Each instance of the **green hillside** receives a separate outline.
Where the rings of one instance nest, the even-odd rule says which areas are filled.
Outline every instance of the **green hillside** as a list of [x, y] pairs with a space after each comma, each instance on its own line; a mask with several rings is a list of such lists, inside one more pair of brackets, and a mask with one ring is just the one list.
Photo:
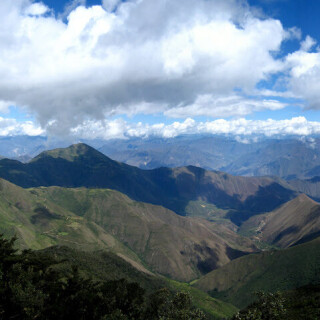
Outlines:
[[53, 268], [62, 272], [67, 272], [71, 267], [73, 265], [77, 266], [81, 274], [85, 278], [91, 278], [97, 280], [107, 281], [125, 279], [130, 282], [137, 282], [149, 293], [166, 286], [166, 282], [165, 278], [139, 271], [139, 270], [114, 253], [105, 250], [91, 251], [83, 251], [65, 246], [53, 246], [41, 250], [33, 251], [35, 256], [41, 260], [45, 260], [49, 257], [52, 257], [59, 262], [54, 264]]
[[152, 272], [159, 273], [177, 280], [189, 281], [227, 263], [232, 259], [247, 252], [255, 252], [256, 248], [251, 241], [240, 236], [226, 228], [221, 228], [202, 219], [181, 217], [162, 207], [134, 201], [119, 192], [106, 189], [68, 189], [59, 187], [23, 189], [4, 180], [0, 180], [0, 231], [9, 236], [16, 234], [21, 247], [39, 249], [58, 244], [70, 246], [77, 249], [86, 250], [108, 249], [116, 253], [139, 269], [147, 273]]
[[[82, 319], [146, 319], [163, 319], [162, 313], [172, 314], [171, 319], [175, 319], [174, 314], [181, 312], [188, 315], [188, 319], [221, 319], [231, 315], [236, 311], [235, 307], [213, 298], [193, 288], [186, 290], [178, 284], [173, 284], [163, 277], [152, 276], [137, 270], [128, 263], [114, 254], [102, 250], [89, 252], [85, 252], [62, 246], [56, 246], [36, 251], [29, 250], [19, 253], [13, 248], [14, 242], [6, 240], [0, 234], [0, 272], [2, 276], [0, 280], [0, 308], [1, 318], [8, 319], [14, 318], [21, 319], [71, 319], [76, 317]], [[196, 311], [199, 306], [209, 317], [204, 317], [203, 313]], [[176, 306], [175, 300], [181, 302]], [[203, 314], [200, 318], [195, 314]]]
[[142, 272], [136, 269], [131, 265], [113, 253], [102, 251], [85, 252], [67, 247], [55, 246], [34, 252], [39, 259], [46, 259], [52, 256], [60, 262], [54, 266], [55, 269], [64, 272], [70, 269], [71, 265], [75, 265], [79, 268], [80, 272], [84, 278], [90, 278], [105, 281], [125, 279], [130, 282], [137, 282], [149, 294], [163, 287], [167, 287], [174, 292], [185, 292], [189, 293], [195, 306], [203, 310], [207, 314], [215, 319], [221, 319], [234, 314], [238, 310], [234, 306], [211, 297], [202, 291], [195, 288], [185, 283], [167, 279], [167, 278], [149, 275]]
[[56, 187], [42, 188], [32, 189], [38, 196], [56, 204], [81, 217], [83, 220], [97, 225], [132, 251], [153, 271], [180, 280], [190, 280], [196, 278], [201, 274], [205, 273], [230, 261], [234, 254], [256, 250], [251, 241], [240, 236], [226, 228], [223, 234], [217, 232], [214, 224], [198, 219], [181, 217], [162, 207], [133, 201], [123, 194], [112, 190], [90, 189], [81, 188], [77, 189], [68, 189]]
[[247, 305], [253, 301], [254, 297], [253, 293], [257, 291], [273, 292], [294, 289], [311, 283], [315, 284], [320, 282], [320, 237], [310, 242], [286, 249], [277, 251], [272, 251], [249, 255], [235, 260], [217, 270], [210, 272], [195, 283], [195, 287], [209, 293], [212, 296], [231, 303], [241, 308]]

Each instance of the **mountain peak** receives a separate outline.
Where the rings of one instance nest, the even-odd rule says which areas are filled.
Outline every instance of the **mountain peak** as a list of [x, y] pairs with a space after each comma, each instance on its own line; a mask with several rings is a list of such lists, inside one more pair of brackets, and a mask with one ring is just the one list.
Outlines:
[[66, 160], [72, 162], [76, 159], [83, 156], [88, 156], [98, 158], [107, 158], [107, 157], [95, 149], [84, 143], [77, 143], [79, 144], [74, 144], [66, 148], [60, 148], [42, 152], [36, 157], [31, 161], [35, 161], [40, 159], [47, 157], [57, 158], [61, 158]]
[[290, 201], [293, 202], [291, 203], [296, 202], [300, 203], [303, 202], [309, 202], [314, 204], [318, 204], [318, 203], [306, 195], [306, 194], [303, 193], [299, 195], [294, 199]]

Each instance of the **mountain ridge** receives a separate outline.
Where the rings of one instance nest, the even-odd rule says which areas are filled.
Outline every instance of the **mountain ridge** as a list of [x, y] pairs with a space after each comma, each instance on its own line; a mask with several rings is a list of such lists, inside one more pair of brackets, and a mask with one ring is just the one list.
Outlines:
[[301, 194], [294, 199], [289, 201], [273, 211], [262, 215], [255, 216], [246, 221], [241, 227], [242, 234], [246, 230], [250, 230], [255, 229], [255, 237], [267, 243], [283, 248], [293, 246], [313, 239], [320, 235], [320, 204], [304, 194]]
[[126, 194], [135, 200], [164, 206], [182, 215], [186, 214], [185, 209], [190, 201], [201, 200], [232, 211], [229, 214], [229, 218], [238, 224], [247, 219], [252, 215], [272, 210], [296, 196], [297, 192], [283, 180], [267, 177], [236, 177], [220, 172], [210, 171], [197, 167], [192, 166], [176, 168], [161, 168], [150, 170], [144, 170], [118, 162], [112, 160], [93, 148], [82, 143], [66, 148], [43, 152], [28, 163], [24, 164], [14, 160], [0, 160], [0, 177], [1, 177], [23, 187], [53, 186], [70, 187], [109, 188]]

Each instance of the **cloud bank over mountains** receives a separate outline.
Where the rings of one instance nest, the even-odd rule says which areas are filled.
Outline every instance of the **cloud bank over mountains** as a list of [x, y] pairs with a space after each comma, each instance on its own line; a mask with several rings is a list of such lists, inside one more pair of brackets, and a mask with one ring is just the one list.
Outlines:
[[[303, 117], [296, 117], [288, 120], [247, 120], [243, 118], [232, 120], [219, 119], [205, 122], [198, 122], [191, 118], [185, 120], [180, 122], [176, 121], [170, 124], [159, 123], [151, 125], [142, 123], [128, 123], [122, 119], [97, 121], [89, 120], [71, 129], [69, 136], [78, 139], [104, 139], [106, 140], [118, 138], [122, 139], [131, 138], [143, 138], [156, 137], [171, 138], [185, 134], [213, 134], [220, 135], [245, 136], [253, 138], [258, 135], [263, 135], [267, 137], [292, 135], [305, 137], [320, 134], [320, 122], [309, 121]], [[0, 136], [30, 135], [28, 136], [46, 135], [46, 131], [37, 126], [30, 121], [23, 122], [19, 122], [13, 119], [5, 119], [0, 117]], [[246, 142], [246, 138], [240, 140]]]
[[[189, 119], [169, 125], [130, 125], [121, 120], [110, 120], [111, 116], [161, 113], [167, 117], [182, 118], [202, 116], [213, 117], [242, 117], [257, 111], [282, 109], [289, 105], [279, 97], [292, 96], [306, 100], [306, 107], [320, 109], [320, 92], [318, 88], [320, 73], [320, 57], [315, 40], [309, 37], [301, 40], [301, 49], [282, 57], [282, 46], [284, 42], [299, 38], [300, 34], [296, 29], [285, 30], [279, 20], [262, 17], [251, 10], [246, 1], [236, 0], [159, 0], [103, 1], [100, 6], [84, 7], [84, 1], [76, 1], [67, 8], [67, 17], [56, 17], [51, 9], [42, 3], [29, 0], [1, 0], [0, 5], [0, 111], [6, 110], [9, 105], [15, 105], [35, 115], [43, 130], [50, 133], [65, 134], [86, 131], [91, 125], [93, 131], [113, 132], [119, 130], [120, 136], [125, 126], [128, 135], [141, 135], [160, 130], [164, 136], [174, 135], [186, 127], [193, 131], [241, 131], [237, 123], [245, 124], [247, 132], [265, 131], [264, 126], [276, 126], [281, 133], [296, 131], [294, 123], [301, 122], [300, 132], [313, 132], [318, 130], [316, 125], [301, 118], [287, 120], [289, 127], [285, 129], [282, 121], [264, 121], [255, 128], [258, 122], [246, 120], [217, 120], [206, 123], [193, 122]], [[268, 81], [274, 76], [279, 77], [273, 88], [256, 89], [261, 81]], [[5, 119], [0, 119], [1, 127]]]

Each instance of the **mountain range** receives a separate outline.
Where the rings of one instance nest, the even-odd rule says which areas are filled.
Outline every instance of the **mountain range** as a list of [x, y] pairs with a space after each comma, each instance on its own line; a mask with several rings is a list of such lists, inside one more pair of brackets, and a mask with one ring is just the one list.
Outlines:
[[[253, 301], [252, 292], [259, 289], [273, 292], [277, 290], [289, 290], [320, 281], [319, 273], [320, 205], [318, 200], [318, 178], [284, 180], [279, 177], [266, 176], [262, 177], [234, 176], [225, 172], [208, 170], [194, 166], [170, 168], [164, 167], [146, 170], [113, 160], [87, 144], [79, 143], [69, 147], [44, 151], [26, 163], [6, 158], [0, 160], [0, 232], [8, 237], [17, 235], [19, 248], [45, 249], [56, 245], [57, 254], [62, 251], [69, 256], [73, 254], [59, 249], [65, 246], [73, 250], [82, 250], [84, 256], [107, 250], [114, 258], [125, 262], [139, 274], [142, 282], [150, 276], [157, 284], [163, 281], [172, 287], [190, 291], [210, 314], [220, 314], [220, 318], [237, 310], [225, 303], [230, 303], [241, 309]], [[218, 311], [219, 300], [209, 299], [220, 299], [223, 312]], [[209, 307], [203, 302], [207, 298], [211, 301]]]
[[114, 189], [123, 193], [135, 200], [161, 205], [181, 215], [187, 215], [187, 208], [191, 201], [202, 201], [208, 204], [212, 204], [226, 211], [225, 215], [237, 224], [249, 218], [250, 216], [272, 210], [297, 196], [297, 192], [283, 180], [269, 177], [237, 177], [222, 172], [210, 171], [197, 167], [192, 166], [176, 168], [161, 168], [150, 170], [144, 170], [114, 161], [86, 144], [78, 144], [62, 149], [57, 149], [43, 152], [27, 163], [22, 163], [16, 160], [4, 159], [0, 160], [0, 177], [24, 188], [43, 186], [106, 188]]
[[287, 180], [298, 179], [309, 179], [320, 175], [320, 158], [319, 149], [320, 141], [319, 137], [304, 138], [290, 137], [277, 137], [253, 136], [247, 137], [215, 135], [184, 135], [172, 138], [159, 138], [155, 137], [102, 140], [102, 139], [81, 140], [77, 139], [50, 138], [39, 136], [32, 137], [24, 136], [0, 137], [0, 156], [27, 162], [41, 152], [49, 149], [65, 147], [73, 143], [83, 142], [93, 147], [109, 157], [115, 160], [144, 169], [153, 169], [161, 167], [178, 167], [192, 165], [206, 169], [223, 171], [233, 175], [256, 176], [263, 176], [268, 175], [281, 177]]

